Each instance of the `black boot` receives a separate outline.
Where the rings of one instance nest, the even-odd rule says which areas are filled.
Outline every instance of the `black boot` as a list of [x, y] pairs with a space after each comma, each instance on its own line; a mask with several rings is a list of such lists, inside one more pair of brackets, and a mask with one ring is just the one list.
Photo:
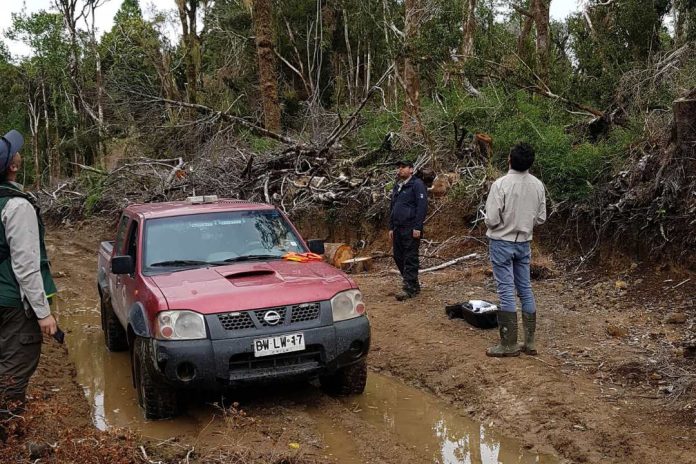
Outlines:
[[486, 351], [487, 356], [496, 357], [512, 357], [519, 356], [520, 352], [517, 343], [517, 334], [518, 330], [517, 325], [517, 313], [515, 312], [498, 311], [497, 316], [499, 328], [500, 340], [499, 344], [490, 348]]
[[536, 313], [530, 313], [522, 312], [522, 317], [524, 336], [524, 343], [520, 345], [520, 350], [524, 353], [530, 355], [538, 355], [535, 345]]

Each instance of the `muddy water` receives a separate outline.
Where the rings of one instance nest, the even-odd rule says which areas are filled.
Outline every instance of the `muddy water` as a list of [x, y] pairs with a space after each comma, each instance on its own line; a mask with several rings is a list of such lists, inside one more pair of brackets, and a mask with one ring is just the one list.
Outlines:
[[[351, 433], [341, 421], [341, 414], [354, 414], [367, 426], [376, 428], [380, 433], [389, 435], [402, 446], [412, 451], [416, 462], [451, 464], [458, 463], [482, 464], [495, 463], [555, 463], [554, 459], [529, 453], [516, 442], [505, 438], [495, 431], [448, 411], [450, 407], [434, 397], [386, 376], [370, 373], [365, 395], [337, 400], [334, 408], [340, 413], [329, 415], [316, 405], [321, 394], [315, 386], [306, 384], [282, 393], [267, 391], [259, 398], [252, 395], [246, 398], [244, 407], [259, 408], [290, 400], [311, 417], [326, 446], [325, 453], [343, 464], [364, 462]], [[57, 300], [61, 324], [68, 335], [66, 341], [71, 357], [77, 368], [77, 380], [82, 385], [92, 409], [93, 422], [100, 429], [126, 427], [137, 430], [145, 436], [164, 440], [175, 436], [187, 441], [210, 445], [219, 444], [225, 435], [226, 423], [220, 409], [202, 400], [190, 404], [186, 414], [174, 420], [157, 422], [144, 420], [131, 381], [129, 357], [127, 353], [111, 353], [105, 350], [97, 302], [90, 295], [70, 293], [65, 300]]]
[[[559, 462], [555, 458], [531, 453], [523, 449], [518, 442], [504, 437], [499, 433], [461, 416], [448, 411], [450, 407], [434, 397], [387, 376], [371, 373], [364, 395], [343, 399], [344, 403], [365, 422], [385, 428], [407, 446], [425, 462], [448, 464], [470, 463], [475, 464], [502, 463], [538, 463], [549, 464]], [[339, 456], [341, 463], [359, 463], [351, 449], [350, 442], [344, 438], [350, 436], [339, 424], [322, 421], [318, 424], [324, 434], [329, 453], [334, 447], [334, 454]]]

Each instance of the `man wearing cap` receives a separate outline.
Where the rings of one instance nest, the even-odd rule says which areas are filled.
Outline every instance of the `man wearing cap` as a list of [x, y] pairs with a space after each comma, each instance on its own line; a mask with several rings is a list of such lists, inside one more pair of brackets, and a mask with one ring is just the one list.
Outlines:
[[403, 279], [403, 286], [402, 291], [396, 294], [396, 299], [402, 301], [413, 297], [420, 292], [420, 286], [418, 278], [419, 268], [419, 247], [427, 210], [427, 190], [422, 180], [413, 175], [414, 171], [413, 162], [402, 160], [397, 163], [397, 174], [398, 180], [392, 191], [390, 220], [389, 221], [389, 237], [393, 244], [394, 259]]
[[23, 191], [23, 186], [16, 182], [22, 161], [19, 151], [24, 143], [22, 135], [13, 129], [0, 139], [0, 439], [3, 434], [3, 423], [8, 419], [22, 412], [24, 407], [26, 390], [30, 378], [38, 366], [43, 334], [54, 335], [57, 330], [57, 323], [50, 311], [48, 298], [55, 294], [56, 288], [50, 272], [44, 241], [44, 227], [32, 197]]

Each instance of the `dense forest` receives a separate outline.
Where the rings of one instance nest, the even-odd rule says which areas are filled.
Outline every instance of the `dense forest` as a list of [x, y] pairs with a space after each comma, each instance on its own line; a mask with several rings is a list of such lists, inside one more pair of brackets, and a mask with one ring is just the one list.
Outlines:
[[[171, 10], [145, 16], [139, 0], [123, 0], [111, 30], [97, 38], [95, 19], [104, 0], [54, 0], [51, 10], [13, 15], [6, 37], [29, 45], [32, 55], [19, 61], [0, 43], [0, 130], [18, 129], [27, 135], [23, 181], [47, 198], [58, 216], [99, 214], [135, 198], [154, 200], [198, 190], [272, 201], [291, 211], [316, 202], [328, 207], [356, 202], [367, 217], [380, 218], [392, 160], [406, 156], [436, 173], [454, 173], [445, 196], [475, 212], [491, 175], [504, 168], [508, 150], [516, 141], [527, 140], [537, 149], [536, 173], [546, 183], [553, 213], [584, 225], [599, 236], [632, 231], [652, 247], [668, 248], [681, 236], [678, 257], [696, 241], [691, 222], [696, 211], [692, 122], [681, 124], [674, 115], [675, 101], [693, 102], [696, 85], [696, 3], [692, 0], [588, 0], [563, 22], [550, 19], [550, 0], [371, 0], [172, 0]], [[124, 179], [138, 171], [144, 179], [124, 188]], [[180, 33], [174, 42], [164, 31], [175, 23]], [[687, 120], [694, 117], [692, 104], [679, 109]]]

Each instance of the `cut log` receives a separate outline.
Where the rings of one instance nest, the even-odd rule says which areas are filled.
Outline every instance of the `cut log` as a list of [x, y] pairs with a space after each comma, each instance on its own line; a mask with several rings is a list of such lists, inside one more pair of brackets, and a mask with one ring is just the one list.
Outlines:
[[324, 257], [327, 262], [340, 269], [343, 262], [350, 259], [354, 258], [355, 253], [350, 245], [343, 243], [325, 243], [325, 250]]
[[347, 259], [341, 263], [341, 269], [349, 273], [353, 273], [368, 272], [371, 270], [373, 262], [371, 257], [355, 257], [357, 258]]

